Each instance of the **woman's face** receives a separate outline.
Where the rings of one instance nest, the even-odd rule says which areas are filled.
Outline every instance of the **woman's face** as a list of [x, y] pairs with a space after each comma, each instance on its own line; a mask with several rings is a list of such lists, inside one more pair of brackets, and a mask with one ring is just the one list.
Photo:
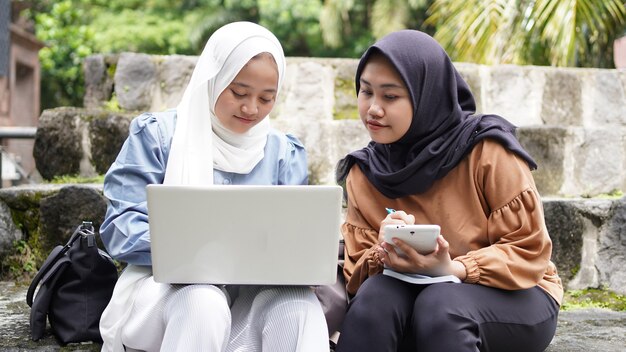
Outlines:
[[216, 101], [215, 110], [216, 115], [223, 126], [236, 133], [245, 133], [264, 119], [270, 112], [274, 105], [277, 92], [278, 80], [278, 70], [275, 62], [270, 54], [263, 53], [252, 58], [241, 70], [229, 85], [225, 88]]
[[369, 57], [360, 77], [360, 88], [358, 94], [358, 110], [361, 119], [369, 133], [372, 140], [378, 143], [387, 144], [395, 142], [405, 135], [411, 124], [413, 112], [412, 104], [409, 93], [400, 75], [388, 59], [380, 54], [374, 54]]

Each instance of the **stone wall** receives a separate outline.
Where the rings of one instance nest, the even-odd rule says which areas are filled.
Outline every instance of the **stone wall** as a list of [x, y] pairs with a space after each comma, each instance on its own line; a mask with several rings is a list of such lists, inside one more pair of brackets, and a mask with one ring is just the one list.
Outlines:
[[[474, 91], [480, 111], [502, 114], [519, 126], [518, 137], [540, 165], [534, 176], [544, 200], [547, 225], [554, 244], [553, 258], [568, 288], [603, 287], [626, 294], [626, 269], [622, 268], [626, 254], [626, 199], [602, 199], [598, 195], [624, 189], [626, 184], [624, 169], [625, 155], [626, 101], [624, 96], [625, 72], [614, 70], [582, 69], [561, 69], [526, 66], [489, 66], [458, 64], [459, 69]], [[190, 75], [196, 58], [183, 56], [152, 56], [141, 54], [122, 54], [118, 56], [92, 56], [85, 62], [87, 94], [84, 108], [61, 108], [43, 111], [36, 137], [34, 154], [40, 173], [47, 179], [63, 175], [93, 176], [104, 173], [115, 157], [128, 132], [128, 122], [141, 111], [156, 111], [175, 106]], [[334, 165], [345, 154], [366, 144], [369, 139], [356, 114], [353, 78], [357, 60], [341, 59], [289, 58], [284, 88], [271, 117], [273, 126], [299, 137], [308, 149], [310, 179], [313, 184], [334, 183]], [[103, 214], [102, 204], [95, 195], [101, 186], [84, 188], [77, 186], [36, 187], [0, 190], [0, 258], [9, 250], [12, 239], [25, 239], [43, 253], [47, 253], [50, 237], [56, 242], [86, 215], [76, 211], [87, 206], [77, 204], [77, 199], [90, 199], [92, 221], [98, 224]], [[90, 197], [75, 197], [85, 191]], [[54, 208], [64, 209], [59, 212], [50, 212]], [[63, 191], [63, 187], [79, 187]], [[108, 109], [117, 104], [119, 109]], [[27, 217], [32, 223], [23, 222]]]
[[[626, 97], [624, 93], [626, 82], [626, 71], [602, 69], [558, 68], [513, 65], [491, 66], [457, 63], [457, 67], [475, 93], [478, 111], [500, 114], [519, 126], [518, 135], [522, 143], [538, 161], [539, 167], [534, 174], [541, 194], [547, 196], [592, 196], [626, 189]], [[271, 116], [274, 127], [293, 133], [301, 139], [309, 151], [311, 179], [316, 183], [332, 183], [335, 163], [348, 152], [363, 146], [368, 142], [367, 133], [357, 120], [356, 102], [353, 79], [357, 61], [353, 59], [291, 58], [287, 59], [286, 79], [276, 106]], [[117, 103], [126, 117], [131, 117], [142, 111], [158, 111], [175, 106], [191, 74], [196, 58], [187, 56], [153, 56], [142, 54], [123, 53], [118, 56], [95, 55], [88, 58], [85, 63], [86, 88], [85, 107], [90, 111]], [[90, 117], [81, 125], [87, 129], [80, 132], [84, 138], [94, 138]], [[98, 172], [95, 166], [83, 165], [80, 172], [91, 173]], [[92, 113], [77, 112], [75, 116], [91, 116]], [[83, 145], [100, 148], [84, 140]], [[42, 115], [42, 126], [49, 120]]]

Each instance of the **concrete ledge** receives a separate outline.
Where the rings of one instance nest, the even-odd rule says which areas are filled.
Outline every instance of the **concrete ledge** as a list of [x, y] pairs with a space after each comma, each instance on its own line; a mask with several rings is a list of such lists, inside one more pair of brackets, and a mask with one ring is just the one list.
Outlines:
[[[578, 309], [560, 312], [556, 335], [546, 352], [586, 352], [595, 351], [612, 352], [623, 351], [626, 344], [626, 312], [618, 312], [600, 309]], [[29, 308], [25, 301], [27, 286], [21, 286], [11, 282], [1, 281], [0, 286], [0, 352], [35, 351], [99, 351], [100, 345], [95, 343], [70, 345], [62, 348], [57, 344], [50, 332], [46, 334], [45, 338], [36, 342], [30, 340], [29, 333]]]

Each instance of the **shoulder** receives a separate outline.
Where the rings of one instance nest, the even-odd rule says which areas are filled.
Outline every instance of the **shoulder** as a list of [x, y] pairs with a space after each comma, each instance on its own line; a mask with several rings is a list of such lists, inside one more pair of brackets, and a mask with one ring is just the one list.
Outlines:
[[270, 128], [270, 130], [268, 134], [267, 147], [278, 151], [280, 155], [288, 153], [297, 152], [304, 152], [305, 148], [301, 141], [295, 136], [291, 134], [280, 131], [274, 128]]
[[174, 132], [176, 121], [176, 110], [168, 110], [161, 112], [146, 112], [134, 118], [131, 122], [129, 128], [129, 138], [134, 139], [138, 139], [144, 143], [151, 144], [158, 143], [163, 148], [167, 149], [171, 143]]
[[489, 203], [493, 205], [493, 209], [497, 208], [499, 205], [508, 203], [515, 197], [526, 190], [531, 189], [536, 190], [536, 186], [530, 169], [527, 162], [516, 154], [508, 149], [500, 143], [491, 139], [485, 139], [476, 144], [469, 156], [469, 172], [474, 175], [476, 182], [482, 186], [484, 191], [491, 200]]
[[516, 154], [494, 139], [487, 138], [480, 141], [474, 146], [469, 154], [469, 156], [471, 163], [477, 166], [489, 167], [494, 166], [500, 167], [503, 166], [518, 166], [529, 170], [528, 163]]
[[146, 131], [159, 132], [168, 135], [172, 135], [174, 130], [176, 119], [176, 110], [168, 110], [161, 112], [148, 112], [144, 113], [132, 119], [129, 129], [130, 134], [138, 134]]

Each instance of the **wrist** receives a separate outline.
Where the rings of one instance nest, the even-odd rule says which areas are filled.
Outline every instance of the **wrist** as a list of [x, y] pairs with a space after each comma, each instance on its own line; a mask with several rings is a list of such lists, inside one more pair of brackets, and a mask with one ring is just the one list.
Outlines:
[[457, 277], [462, 281], [466, 280], [467, 274], [465, 265], [462, 262], [454, 260], [451, 263], [452, 274]]

